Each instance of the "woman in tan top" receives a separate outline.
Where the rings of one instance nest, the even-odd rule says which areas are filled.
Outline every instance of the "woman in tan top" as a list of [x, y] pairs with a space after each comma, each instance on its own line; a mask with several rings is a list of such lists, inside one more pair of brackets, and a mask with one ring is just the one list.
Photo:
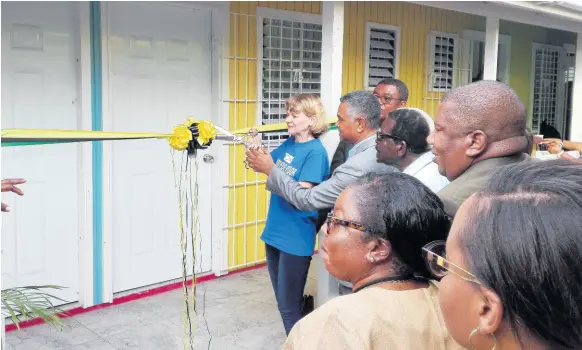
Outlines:
[[353, 294], [337, 297], [314, 311], [295, 325], [283, 347], [285, 349], [337, 349], [392, 349], [407, 350], [430, 349], [435, 350], [462, 349], [449, 335], [444, 324], [437, 298], [438, 283], [424, 278], [429, 276], [421, 252], [422, 247], [433, 240], [446, 239], [450, 223], [437, 196], [418, 180], [401, 172], [382, 175], [368, 174], [343, 191], [337, 200], [333, 211], [329, 214], [327, 232], [319, 252], [330, 274], [353, 285]]

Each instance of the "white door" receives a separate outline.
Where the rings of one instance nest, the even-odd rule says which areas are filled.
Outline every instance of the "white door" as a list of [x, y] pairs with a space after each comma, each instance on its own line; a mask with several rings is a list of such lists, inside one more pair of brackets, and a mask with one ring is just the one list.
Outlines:
[[[78, 301], [78, 240], [80, 230], [92, 230], [79, 220], [79, 213], [83, 205], [79, 201], [80, 145], [74, 144], [30, 146], [2, 148], [2, 178], [24, 177], [28, 182], [21, 187], [25, 193], [23, 198], [11, 193], [2, 193], [2, 201], [10, 204], [14, 211], [2, 214], [2, 289], [18, 286], [53, 284], [68, 287], [63, 291], [52, 293], [70, 302]], [[2, 128], [78, 129], [76, 55], [79, 30], [76, 25], [78, 6], [71, 2], [3, 2], [2, 7], [2, 98], [1, 102]]]
[[[171, 132], [174, 125], [184, 122], [188, 116], [212, 121], [212, 87], [211, 11], [166, 3], [106, 2], [104, 14], [107, 21], [107, 45], [103, 49], [108, 56], [109, 66], [108, 71], [110, 108], [110, 127], [115, 131]], [[182, 276], [182, 261], [178, 203], [169, 145], [165, 140], [142, 140], [112, 143], [112, 193], [111, 197], [113, 256], [113, 291], [117, 292], [171, 280]], [[210, 183], [212, 164], [203, 162], [202, 157], [209, 150], [198, 153], [199, 165], [198, 177], [199, 221], [196, 273], [211, 271], [211, 220], [210, 199], [212, 195]], [[177, 154], [175, 160], [178, 173], [183, 159]]]

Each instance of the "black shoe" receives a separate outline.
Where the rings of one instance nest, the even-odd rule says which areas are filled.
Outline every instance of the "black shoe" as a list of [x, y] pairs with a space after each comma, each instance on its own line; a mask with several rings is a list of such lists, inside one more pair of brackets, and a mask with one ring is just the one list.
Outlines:
[[304, 295], [302, 301], [302, 316], [304, 317], [314, 310], [314, 300], [313, 296], [309, 295]]

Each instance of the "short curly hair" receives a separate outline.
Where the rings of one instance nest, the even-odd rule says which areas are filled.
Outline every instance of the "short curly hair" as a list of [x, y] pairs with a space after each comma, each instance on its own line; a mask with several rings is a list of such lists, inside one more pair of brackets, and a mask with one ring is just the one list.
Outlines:
[[322, 135], [328, 128], [323, 105], [319, 96], [314, 94], [306, 93], [304, 94], [297, 94], [290, 97], [285, 101], [285, 108], [287, 113], [303, 113], [309, 117], [315, 118], [315, 124], [310, 129], [311, 134], [316, 138]]

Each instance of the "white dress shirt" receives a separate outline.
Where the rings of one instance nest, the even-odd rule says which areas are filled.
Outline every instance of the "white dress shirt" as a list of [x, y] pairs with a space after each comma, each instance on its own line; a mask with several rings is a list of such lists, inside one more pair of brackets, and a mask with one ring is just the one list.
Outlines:
[[430, 151], [423, 154], [419, 157], [411, 164], [403, 170], [403, 173], [411, 175], [419, 180], [436, 194], [439, 191], [449, 183], [448, 179], [440, 174], [438, 170], [438, 165], [433, 160], [434, 154]]

